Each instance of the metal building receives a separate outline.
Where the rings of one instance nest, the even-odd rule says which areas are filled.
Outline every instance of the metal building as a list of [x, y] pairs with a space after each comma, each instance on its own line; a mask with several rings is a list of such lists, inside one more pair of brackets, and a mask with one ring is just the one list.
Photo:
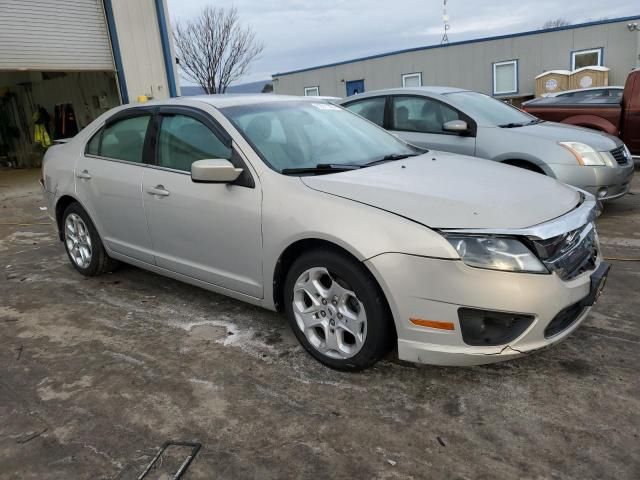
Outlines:
[[274, 92], [280, 94], [333, 96], [342, 97], [377, 89], [427, 85], [452, 86], [474, 90], [506, 99], [519, 100], [532, 97], [535, 89], [535, 77], [543, 72], [560, 69], [569, 70], [596, 65], [609, 67], [609, 85], [623, 85], [629, 71], [640, 64], [640, 16], [607, 20], [500, 36], [408, 49], [293, 71], [273, 74]]
[[0, 162], [21, 166], [38, 165], [45, 147], [35, 139], [36, 124], [45, 118], [50, 141], [72, 136], [99, 115], [112, 107], [146, 98], [165, 98], [179, 95], [178, 78], [165, 0], [0, 0]]

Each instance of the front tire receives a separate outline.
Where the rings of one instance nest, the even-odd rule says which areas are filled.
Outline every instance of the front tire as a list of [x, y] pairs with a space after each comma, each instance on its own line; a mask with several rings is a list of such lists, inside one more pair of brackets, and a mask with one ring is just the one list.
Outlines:
[[108, 256], [101, 240], [88, 214], [78, 203], [72, 203], [65, 210], [62, 217], [63, 239], [66, 251], [73, 267], [84, 276], [96, 276], [113, 270], [117, 265], [117, 261], [112, 259]]
[[318, 249], [301, 255], [288, 271], [285, 283], [285, 311], [295, 335], [307, 351], [320, 362], [334, 369], [351, 371], [362, 370], [373, 365], [389, 351], [395, 339], [395, 332], [390, 312], [383, 294], [373, 277], [361, 263], [350, 257], [330, 249]]

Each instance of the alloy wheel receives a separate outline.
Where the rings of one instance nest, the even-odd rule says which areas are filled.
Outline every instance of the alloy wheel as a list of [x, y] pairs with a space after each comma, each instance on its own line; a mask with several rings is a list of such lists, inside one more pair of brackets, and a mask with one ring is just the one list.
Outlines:
[[364, 306], [348, 284], [343, 280], [323, 267], [314, 267], [303, 272], [295, 282], [293, 300], [293, 310], [298, 328], [302, 331], [309, 342], [317, 351], [329, 357], [337, 359], [345, 359], [353, 357], [360, 351], [364, 344], [367, 332], [367, 319]]
[[67, 249], [71, 258], [78, 267], [85, 269], [89, 267], [92, 257], [92, 246], [90, 232], [84, 220], [78, 214], [72, 213], [66, 217], [65, 224], [65, 238]]

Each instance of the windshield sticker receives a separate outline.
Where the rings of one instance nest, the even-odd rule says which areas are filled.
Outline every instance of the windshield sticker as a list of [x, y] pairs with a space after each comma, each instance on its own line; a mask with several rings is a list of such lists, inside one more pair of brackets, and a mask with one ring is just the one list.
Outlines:
[[340, 107], [330, 104], [312, 103], [313, 106], [321, 110], [329, 110], [340, 111], [341, 109]]

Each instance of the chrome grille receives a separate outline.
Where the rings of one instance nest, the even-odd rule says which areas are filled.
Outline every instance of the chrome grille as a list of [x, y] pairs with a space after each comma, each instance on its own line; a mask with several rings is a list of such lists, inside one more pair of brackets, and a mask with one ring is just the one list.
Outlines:
[[629, 159], [628, 159], [623, 145], [609, 152], [611, 153], [611, 154], [619, 165], [623, 165], [627, 164]]
[[588, 223], [580, 228], [546, 240], [531, 240], [538, 255], [550, 271], [556, 272], [562, 279], [567, 280], [574, 278], [582, 273], [594, 269], [598, 253], [598, 247], [597, 234], [593, 223]]

